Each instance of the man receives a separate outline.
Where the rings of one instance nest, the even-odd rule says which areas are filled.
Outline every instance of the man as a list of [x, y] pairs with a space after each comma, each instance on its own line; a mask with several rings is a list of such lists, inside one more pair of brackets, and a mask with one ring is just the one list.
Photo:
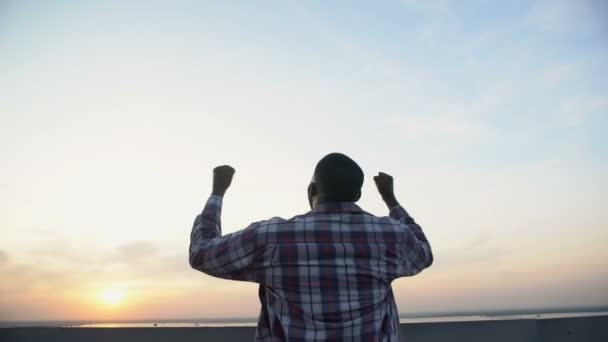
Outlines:
[[394, 194], [392, 177], [380, 172], [374, 179], [378, 190], [389, 210], [389, 217], [377, 217], [364, 211], [354, 203], [359, 200], [364, 177], [362, 170], [353, 160], [343, 154], [333, 153], [322, 158], [315, 168], [313, 179], [308, 188], [308, 198], [312, 211], [288, 220], [277, 218], [254, 223], [242, 230], [222, 237], [220, 219], [222, 199], [232, 180], [235, 170], [229, 166], [220, 166], [214, 169], [213, 191], [201, 215], [196, 218], [191, 235], [190, 252], [190, 265], [195, 269], [216, 277], [260, 283], [259, 292], [261, 308], [256, 334], [257, 341], [399, 341], [399, 317], [390, 283], [398, 277], [415, 275], [432, 264], [433, 258], [430, 245], [420, 227], [398, 202]]

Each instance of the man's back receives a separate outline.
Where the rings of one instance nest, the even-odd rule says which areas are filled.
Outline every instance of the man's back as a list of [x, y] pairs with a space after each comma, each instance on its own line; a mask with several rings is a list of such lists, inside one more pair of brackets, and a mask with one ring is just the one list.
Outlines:
[[202, 214], [196, 219], [192, 237], [200, 248], [191, 249], [191, 266], [211, 275], [229, 279], [252, 281], [260, 284], [259, 294], [262, 308], [255, 338], [261, 340], [298, 341], [341, 340], [366, 341], [398, 341], [398, 314], [390, 284], [396, 277], [413, 275], [432, 264], [432, 254], [428, 243], [420, 228], [401, 206], [392, 209], [389, 217], [377, 217], [365, 212], [353, 203], [331, 203], [319, 205], [309, 213], [286, 220], [278, 218], [255, 223], [241, 231], [218, 238], [203, 238], [218, 232], [221, 198], [212, 196]]
[[256, 337], [259, 341], [399, 341], [399, 317], [390, 283], [398, 277], [414, 275], [432, 264], [433, 257], [429, 243], [421, 229], [398, 202], [393, 191], [393, 178], [383, 172], [373, 177], [380, 194], [390, 211], [389, 217], [377, 217], [365, 212], [354, 203], [360, 198], [363, 181], [363, 172], [353, 160], [342, 154], [334, 153], [326, 156], [318, 163], [307, 192], [312, 211], [288, 220], [278, 218], [257, 222], [240, 231], [222, 237], [221, 214], [223, 196], [230, 184], [235, 171], [231, 166], [221, 166], [214, 169], [213, 191], [202, 212], [195, 220], [191, 235], [189, 263], [193, 268], [216, 277], [260, 283], [259, 292], [261, 308]]

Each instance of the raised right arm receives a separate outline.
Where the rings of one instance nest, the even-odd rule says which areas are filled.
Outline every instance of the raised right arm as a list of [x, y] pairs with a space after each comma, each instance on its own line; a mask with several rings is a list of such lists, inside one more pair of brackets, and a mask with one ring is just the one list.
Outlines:
[[400, 224], [404, 239], [400, 247], [403, 258], [399, 261], [396, 274], [397, 277], [414, 275], [427, 268], [433, 263], [433, 256], [430, 244], [421, 228], [415, 221], [399, 203], [395, 196], [393, 188], [393, 179], [390, 175], [380, 172], [374, 179], [378, 190], [389, 210], [389, 216]]
[[412, 276], [431, 266], [434, 260], [430, 244], [421, 228], [400, 204], [390, 209], [389, 216], [400, 223], [403, 229], [404, 239], [402, 254], [405, 258], [401, 261], [397, 271], [398, 277], [403, 276]]

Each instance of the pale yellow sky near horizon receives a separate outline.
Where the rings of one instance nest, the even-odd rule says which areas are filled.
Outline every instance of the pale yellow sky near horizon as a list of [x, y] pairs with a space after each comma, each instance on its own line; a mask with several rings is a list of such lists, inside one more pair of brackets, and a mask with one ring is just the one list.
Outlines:
[[608, 50], [605, 27], [592, 2], [541, 1], [534, 4], [515, 2], [497, 8], [473, 0], [470, 10], [450, 1], [432, 6], [419, 1], [397, 1], [380, 4], [277, 3], [267, 8], [205, 1], [142, 5], [120, 2], [59, 1], [44, 5], [28, 1], [7, 1], [0, 9], [0, 123], [0, 320], [157, 319], [255, 317], [259, 308], [256, 284], [216, 279], [190, 269], [187, 259], [190, 228], [211, 190], [211, 168], [228, 163], [237, 169], [233, 185], [224, 199], [223, 224], [226, 233], [246, 227], [249, 223], [274, 216], [289, 217], [307, 211], [306, 188], [317, 160], [333, 151], [346, 153], [359, 163], [367, 176], [360, 205], [377, 216], [387, 214], [370, 178], [380, 170], [394, 175], [399, 200], [421, 224], [431, 242], [436, 264], [417, 276], [393, 282], [400, 313], [608, 306], [608, 213], [604, 200], [608, 194], [606, 129], [608, 125], [608, 81], [603, 77]]

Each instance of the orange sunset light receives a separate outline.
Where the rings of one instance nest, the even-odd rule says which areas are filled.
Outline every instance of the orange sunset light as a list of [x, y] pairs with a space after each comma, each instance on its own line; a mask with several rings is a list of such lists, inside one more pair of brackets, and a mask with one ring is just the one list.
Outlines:
[[112, 289], [107, 289], [100, 293], [100, 298], [103, 303], [109, 306], [117, 306], [121, 304], [125, 298], [125, 293], [122, 289], [110, 288]]

